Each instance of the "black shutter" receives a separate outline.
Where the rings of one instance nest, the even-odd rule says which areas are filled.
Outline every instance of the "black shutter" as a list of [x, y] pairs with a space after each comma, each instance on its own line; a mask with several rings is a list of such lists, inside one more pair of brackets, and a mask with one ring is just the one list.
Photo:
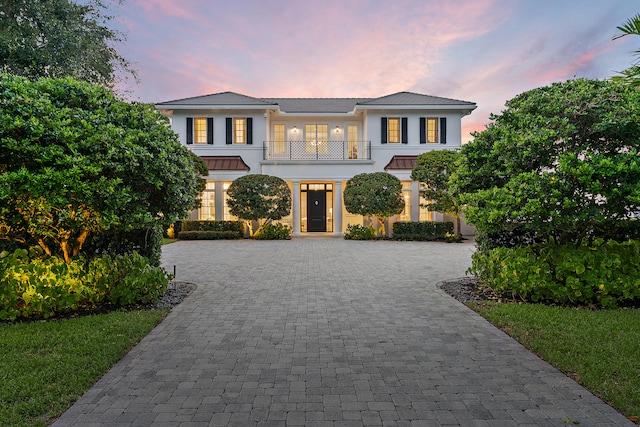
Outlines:
[[191, 117], [187, 117], [186, 126], [186, 144], [188, 145], [193, 144], [193, 118]]
[[402, 117], [401, 120], [401, 142], [404, 144], [408, 144], [408, 121], [407, 117]]
[[382, 117], [381, 120], [381, 142], [382, 144], [386, 144], [387, 142], [387, 119], [386, 117]]
[[447, 129], [447, 119], [443, 117], [444, 118], [440, 118], [440, 143], [442, 144], [446, 144], [447, 142], [447, 137], [446, 133]]
[[420, 136], [420, 144], [425, 144], [426, 142], [426, 118], [422, 117], [420, 119], [420, 130], [419, 128]]
[[226, 144], [232, 144], [233, 142], [233, 123], [232, 118], [226, 118]]
[[251, 144], [253, 143], [252, 128], [252, 119], [253, 118], [250, 117], [246, 118], [246, 136], [247, 140], [246, 142], [247, 144]]
[[207, 118], [206, 122], [207, 124], [207, 144], [213, 144], [213, 135], [214, 137], [213, 130], [213, 118]]

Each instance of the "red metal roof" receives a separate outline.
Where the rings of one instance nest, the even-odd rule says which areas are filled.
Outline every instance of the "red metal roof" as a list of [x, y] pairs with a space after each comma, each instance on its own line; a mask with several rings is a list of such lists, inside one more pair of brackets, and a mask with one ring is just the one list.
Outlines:
[[386, 170], [411, 170], [416, 167], [417, 159], [417, 155], [394, 155], [390, 161], [384, 168]]
[[228, 170], [240, 170], [249, 171], [250, 167], [246, 164], [240, 156], [201, 156], [201, 158], [206, 164], [208, 169], [217, 171]]

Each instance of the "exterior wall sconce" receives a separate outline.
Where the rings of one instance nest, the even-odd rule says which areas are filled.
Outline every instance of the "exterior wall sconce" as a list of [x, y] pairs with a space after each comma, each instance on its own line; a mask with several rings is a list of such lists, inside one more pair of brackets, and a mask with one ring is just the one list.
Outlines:
[[336, 134], [340, 134], [341, 130], [339, 126], [336, 126], [335, 130]]
[[292, 133], [297, 133], [297, 126], [294, 125], [292, 131], [294, 132]]

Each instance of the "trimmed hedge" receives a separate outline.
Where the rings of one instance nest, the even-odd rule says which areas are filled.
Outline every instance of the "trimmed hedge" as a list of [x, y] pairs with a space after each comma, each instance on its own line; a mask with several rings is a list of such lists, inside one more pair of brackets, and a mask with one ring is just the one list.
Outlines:
[[178, 233], [177, 238], [181, 240], [212, 240], [235, 239], [240, 239], [244, 237], [237, 232], [233, 231], [182, 231]]
[[426, 222], [395, 222], [393, 225], [393, 240], [410, 240], [425, 241], [446, 240], [448, 234], [453, 234], [454, 226], [452, 222], [441, 222], [430, 221]]
[[118, 306], [154, 303], [165, 293], [170, 276], [162, 268], [151, 266], [146, 258], [134, 252], [126, 255], [105, 255], [89, 259], [83, 256], [75, 258], [67, 265], [61, 257], [53, 256], [45, 256], [39, 247], [30, 250], [18, 249], [12, 253], [0, 252], [0, 320], [13, 320], [19, 318], [46, 318], [80, 309], [92, 308], [102, 304], [112, 304]]
[[238, 234], [238, 238], [242, 238], [244, 235], [244, 223], [240, 221], [219, 221], [197, 220], [185, 220], [181, 221], [180, 228], [176, 228], [175, 230], [178, 234], [182, 232], [201, 231], [224, 232], [234, 232]]
[[468, 270], [484, 284], [492, 288], [497, 294], [534, 302], [547, 302], [576, 305], [595, 305], [612, 308], [630, 301], [640, 301], [640, 241], [632, 240], [622, 243], [600, 239], [593, 244], [576, 247], [572, 245], [558, 245], [552, 242], [522, 247], [490, 249], [488, 253], [476, 252], [472, 255], [472, 267]]

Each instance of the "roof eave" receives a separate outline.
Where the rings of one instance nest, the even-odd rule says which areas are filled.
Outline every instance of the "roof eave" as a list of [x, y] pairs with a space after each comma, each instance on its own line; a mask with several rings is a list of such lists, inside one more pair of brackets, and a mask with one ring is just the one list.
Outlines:
[[278, 110], [279, 106], [276, 104], [268, 105], [270, 104], [260, 105], [231, 105], [209, 104], [164, 104], [155, 104], [155, 108], [161, 110], [189, 110], [204, 109], [227, 110]]
[[357, 110], [387, 110], [391, 109], [410, 110], [422, 110], [426, 109], [441, 110], [453, 110], [472, 111], [477, 108], [477, 104], [439, 104], [417, 105], [407, 105], [389, 104], [385, 105], [379, 104], [381, 105], [358, 105], [354, 108]]

